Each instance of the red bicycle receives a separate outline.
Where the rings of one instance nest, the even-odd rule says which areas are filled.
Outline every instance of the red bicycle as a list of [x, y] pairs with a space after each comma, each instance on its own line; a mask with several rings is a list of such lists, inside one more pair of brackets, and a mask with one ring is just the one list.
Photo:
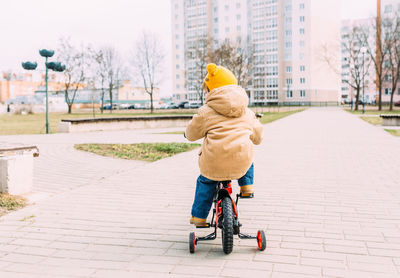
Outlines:
[[255, 236], [248, 235], [240, 232], [240, 227], [242, 226], [238, 220], [238, 212], [237, 207], [239, 198], [253, 198], [253, 193], [249, 196], [244, 196], [241, 194], [236, 194], [236, 201], [234, 202], [231, 197], [232, 192], [231, 181], [223, 181], [218, 183], [216, 193], [213, 200], [213, 214], [211, 222], [202, 228], [214, 228], [214, 231], [210, 234], [204, 237], [196, 237], [194, 232], [191, 232], [189, 236], [189, 247], [190, 253], [195, 253], [195, 247], [199, 241], [212, 240], [216, 239], [217, 235], [217, 228], [221, 228], [222, 240], [222, 245], [224, 253], [227, 254], [231, 253], [233, 249], [233, 236], [237, 234], [240, 239], [257, 239], [258, 249], [261, 251], [265, 250], [266, 246], [266, 238], [263, 230], [258, 230], [257, 235]]

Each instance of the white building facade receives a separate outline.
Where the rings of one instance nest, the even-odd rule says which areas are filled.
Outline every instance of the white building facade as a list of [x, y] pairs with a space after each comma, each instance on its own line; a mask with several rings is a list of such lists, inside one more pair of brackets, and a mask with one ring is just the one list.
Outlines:
[[[310, 104], [319, 102], [332, 103], [337, 103], [339, 99], [340, 85], [339, 64], [336, 72], [321, 59], [321, 50], [324, 44], [335, 45], [340, 39], [340, 1], [332, 0], [226, 0], [172, 0], [172, 50], [173, 94], [176, 101], [180, 100], [195, 101], [198, 97], [188, 81], [193, 64], [185, 55], [188, 48], [197, 41], [204, 38], [210, 39], [216, 44], [226, 41], [252, 51], [254, 56], [251, 82], [246, 90], [248, 92], [251, 104]], [[330, 51], [340, 57], [340, 47], [338, 46]]]

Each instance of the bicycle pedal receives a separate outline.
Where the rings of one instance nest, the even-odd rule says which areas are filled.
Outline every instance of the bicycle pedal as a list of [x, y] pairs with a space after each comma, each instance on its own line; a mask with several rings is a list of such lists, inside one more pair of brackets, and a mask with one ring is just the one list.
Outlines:
[[202, 229], [206, 228], [210, 228], [212, 226], [210, 225], [212, 224], [208, 223], [204, 226], [196, 226], [196, 228]]
[[239, 197], [242, 198], [247, 199], [245, 198], [251, 199], [249, 198], [254, 198], [254, 193], [250, 193], [249, 195], [245, 194], [247, 195], [242, 195], [242, 193], [240, 193]]

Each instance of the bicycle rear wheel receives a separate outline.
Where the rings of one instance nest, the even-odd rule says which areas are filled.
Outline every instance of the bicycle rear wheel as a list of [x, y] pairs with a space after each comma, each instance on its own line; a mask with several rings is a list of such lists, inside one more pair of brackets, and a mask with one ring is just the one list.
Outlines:
[[233, 211], [232, 201], [229, 197], [225, 197], [222, 201], [222, 212], [223, 216], [222, 223], [222, 240], [223, 250], [225, 254], [228, 254], [232, 252], [233, 248], [233, 224], [234, 220]]

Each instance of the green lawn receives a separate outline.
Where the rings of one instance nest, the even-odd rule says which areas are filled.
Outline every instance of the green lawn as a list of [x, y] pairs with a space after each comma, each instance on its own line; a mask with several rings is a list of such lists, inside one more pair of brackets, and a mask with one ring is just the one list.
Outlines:
[[[40, 114], [15, 115], [1, 114], [0, 117], [0, 135], [34, 134], [45, 134], [46, 131], [45, 126], [45, 113]], [[79, 111], [72, 114], [62, 113], [50, 113], [49, 115], [50, 133], [57, 133], [58, 123], [63, 119], [93, 118], [93, 114], [89, 112], [79, 112]], [[184, 113], [179, 110], [175, 112], [164, 112], [156, 111], [154, 114], [146, 113], [131, 112], [122, 110], [117, 110], [110, 114], [109, 111], [105, 111], [104, 114], [96, 113], [95, 117], [99, 118], [102, 117], [119, 117], [124, 116], [131, 117], [138, 116], [161, 115], [193, 115], [193, 113]], [[260, 121], [265, 124], [287, 116], [305, 110], [303, 109], [285, 112], [271, 112], [263, 113], [264, 115]], [[181, 132], [176, 134], [182, 134]]]
[[391, 129], [385, 129], [385, 131], [386, 131], [395, 136], [396, 136], [400, 137], [400, 130], [398, 129], [395, 130]]
[[298, 110], [282, 112], [269, 112], [263, 113], [263, 117], [260, 120], [261, 123], [264, 124], [270, 123], [279, 119], [283, 118], [292, 114], [304, 111], [306, 109], [300, 109]]
[[159, 134], [173, 134], [182, 135], [186, 132], [182, 131], [171, 131], [173, 132], [168, 132], [156, 133]]
[[360, 118], [369, 123], [375, 125], [381, 125], [382, 123], [382, 118], [381, 118], [378, 116], [372, 116], [364, 117], [366, 116], [361, 116]]
[[140, 160], [152, 162], [168, 157], [172, 156], [179, 153], [188, 151], [192, 150], [201, 146], [200, 144], [194, 143], [141, 143], [137, 144], [78, 144], [74, 147], [79, 150], [91, 152], [103, 156], [119, 158], [133, 160]]
[[[46, 132], [45, 125], [45, 113], [41, 114], [13, 115], [4, 114], [0, 114], [0, 135], [32, 134], [43, 134]], [[63, 113], [49, 113], [49, 119], [50, 129], [51, 133], [57, 133], [58, 123], [63, 119], [92, 118], [93, 118], [93, 114], [88, 112], [82, 113], [76, 113], [71, 114]], [[143, 113], [115, 112], [114, 110], [111, 115], [108, 111], [103, 114], [96, 114], [96, 118], [105, 117], [114, 117], [129, 116], [127, 117], [150, 115], [193, 115], [193, 113], [188, 113], [172, 112], [167, 113], [163, 112], [158, 112], [153, 114], [147, 113]]]
[[[386, 109], [381, 111], [375, 110], [367, 110], [366, 109], [365, 114], [370, 115], [390, 114], [400, 114], [400, 110], [399, 108], [395, 108], [395, 110], [391, 111], [390, 111]], [[357, 111], [353, 111], [349, 109], [345, 109], [346, 111], [351, 113], [353, 114], [362, 115], [362, 109]]]

